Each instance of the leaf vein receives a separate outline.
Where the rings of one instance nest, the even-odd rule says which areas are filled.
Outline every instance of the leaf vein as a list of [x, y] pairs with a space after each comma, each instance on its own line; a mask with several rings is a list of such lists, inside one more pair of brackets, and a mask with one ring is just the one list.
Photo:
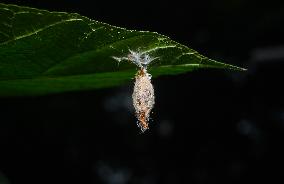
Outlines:
[[78, 21], [82, 21], [82, 19], [65, 19], [67, 20], [62, 20], [49, 25], [42, 28], [40, 28], [29, 33], [23, 34], [25, 35], [18, 36], [13, 39], [0, 43], [0, 45], [5, 45], [11, 42], [15, 41], [31, 36], [43, 31], [49, 28], [57, 25], [60, 24], [67, 22]]

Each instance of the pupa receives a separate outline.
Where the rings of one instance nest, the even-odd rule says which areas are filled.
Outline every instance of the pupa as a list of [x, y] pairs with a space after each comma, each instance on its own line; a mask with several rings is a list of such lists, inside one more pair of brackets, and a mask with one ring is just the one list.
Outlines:
[[147, 71], [147, 67], [155, 58], [150, 57], [150, 55], [141, 52], [137, 52], [130, 50], [129, 51], [130, 53], [125, 57], [112, 57], [118, 61], [127, 60], [131, 61], [133, 63], [139, 68], [135, 76], [135, 79], [133, 92], [132, 96], [133, 104], [135, 111], [137, 119], [137, 124], [143, 133], [144, 132], [148, 129], [149, 129], [149, 124], [150, 114], [154, 106], [155, 102], [154, 88], [151, 82], [151, 76]]

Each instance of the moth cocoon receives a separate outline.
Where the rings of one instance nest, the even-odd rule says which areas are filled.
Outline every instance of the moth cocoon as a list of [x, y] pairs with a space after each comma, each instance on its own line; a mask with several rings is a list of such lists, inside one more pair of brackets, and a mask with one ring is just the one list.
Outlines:
[[151, 110], [153, 109], [155, 102], [154, 90], [153, 86], [151, 82], [151, 76], [147, 71], [147, 66], [154, 60], [158, 58], [153, 58], [148, 55], [148, 54], [141, 52], [137, 52], [130, 50], [129, 51], [130, 53], [125, 57], [112, 57], [119, 62], [123, 60], [128, 60], [130, 61], [138, 67], [139, 67], [137, 74], [136, 72], [133, 94], [132, 93], [133, 104], [136, 112], [136, 116], [138, 120], [137, 126], [142, 130], [140, 131], [145, 132], [148, 128], [149, 130], [149, 122]]
[[155, 102], [154, 90], [153, 86], [151, 82], [151, 75], [147, 73], [147, 71], [145, 68], [141, 68], [136, 74], [134, 88], [132, 97], [133, 99], [133, 104], [136, 112], [136, 116], [138, 120], [138, 123], [137, 123], [141, 130], [143, 132], [149, 128], [148, 124], [151, 110], [152, 110]]

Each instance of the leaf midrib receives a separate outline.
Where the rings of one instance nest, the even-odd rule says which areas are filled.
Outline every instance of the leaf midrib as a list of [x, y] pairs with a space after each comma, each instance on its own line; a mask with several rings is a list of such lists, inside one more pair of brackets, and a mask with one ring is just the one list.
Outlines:
[[[105, 73], [105, 75], [117, 73], [121, 72], [125, 73], [129, 73], [135, 71], [135, 69], [129, 69], [125, 70], [119, 70], [116, 72], [107, 72], [89, 73], [80, 74], [66, 75], [46, 75], [44, 76], [40, 75], [32, 77], [15, 78], [11, 79], [3, 79], [5, 80], [0, 79], [0, 82], [11, 81], [20, 81], [29, 80], [46, 79], [60, 79], [76, 77], [82, 76], [86, 76], [101, 75], [99, 74], [104, 75]], [[196, 63], [194, 64], [189, 64], [171, 65], [167, 65], [152, 67], [156, 69], [160, 68], [175, 67], [205, 67], [209, 68], [213, 66], [201, 64], [196, 64]]]

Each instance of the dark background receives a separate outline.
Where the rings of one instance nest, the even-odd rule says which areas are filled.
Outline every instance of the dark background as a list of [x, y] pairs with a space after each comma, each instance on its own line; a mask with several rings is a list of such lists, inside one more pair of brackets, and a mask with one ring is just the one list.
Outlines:
[[1, 2], [28, 6], [56, 11], [76, 12], [94, 19], [114, 25], [131, 29], [155, 31], [163, 34], [198, 51], [202, 54], [214, 59], [247, 68], [248, 72], [241, 73], [212, 69], [201, 70], [177, 76], [164, 76], [153, 80], [156, 94], [156, 103], [149, 130], [142, 135], [137, 126], [131, 102], [132, 83], [116, 88], [82, 92], [76, 92], [40, 97], [16, 98], [0, 98], [0, 183], [53, 183], [156, 184], [189, 183], [193, 184], [216, 183], [258, 183], [264, 181], [268, 183], [284, 182], [284, 125], [283, 82], [284, 48], [284, 6], [280, 1], [217, 0], [189, 1], [116, 1], [102, 0], [98, 1], [84, 0], [1, 0]]

